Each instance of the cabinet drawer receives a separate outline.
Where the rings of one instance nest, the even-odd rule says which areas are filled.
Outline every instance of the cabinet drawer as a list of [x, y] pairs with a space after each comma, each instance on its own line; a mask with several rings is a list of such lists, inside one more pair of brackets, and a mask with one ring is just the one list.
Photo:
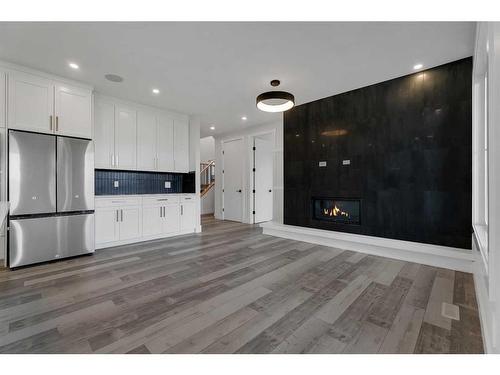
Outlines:
[[169, 204], [174, 203], [178, 203], [179, 201], [179, 196], [157, 196], [155, 197], [144, 197], [143, 200], [143, 204], [144, 206], [157, 205]]
[[139, 197], [122, 198], [116, 197], [118, 198], [99, 198], [95, 199], [95, 206], [96, 208], [103, 207], [113, 207], [134, 206], [140, 206], [141, 204], [141, 198]]

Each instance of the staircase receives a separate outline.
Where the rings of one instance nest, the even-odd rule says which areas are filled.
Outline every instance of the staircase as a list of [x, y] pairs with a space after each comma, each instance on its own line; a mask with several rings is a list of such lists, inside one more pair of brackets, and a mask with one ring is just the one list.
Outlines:
[[201, 179], [200, 177], [201, 185], [201, 197], [207, 194], [213, 187], [215, 183], [215, 161], [211, 159], [211, 161], [200, 163], [200, 169]]

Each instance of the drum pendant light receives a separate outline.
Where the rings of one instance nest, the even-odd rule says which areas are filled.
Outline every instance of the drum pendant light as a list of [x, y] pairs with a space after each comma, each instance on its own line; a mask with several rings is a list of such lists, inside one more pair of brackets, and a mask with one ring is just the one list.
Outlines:
[[[265, 92], [257, 96], [256, 100], [256, 104], [257, 108], [263, 111], [268, 112], [283, 112], [288, 110], [292, 108], [295, 104], [295, 100], [294, 96], [290, 93], [283, 91], [268, 91], [270, 92]], [[278, 80], [273, 80], [269, 83], [274, 87], [278, 86], [281, 82]]]

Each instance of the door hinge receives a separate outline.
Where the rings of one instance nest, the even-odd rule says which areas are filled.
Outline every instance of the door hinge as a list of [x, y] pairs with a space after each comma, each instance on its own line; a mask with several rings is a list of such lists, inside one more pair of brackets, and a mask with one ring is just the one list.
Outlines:
[[255, 194], [255, 188], [252, 192]]
[[223, 194], [224, 193], [224, 189], [222, 189]]
[[224, 154], [224, 149], [222, 152], [223, 156]]
[[224, 212], [224, 208], [222, 208], [223, 213]]
[[253, 168], [253, 172], [257, 171], [256, 170], [256, 168]]
[[253, 215], [255, 215], [255, 211], [253, 211]]
[[224, 173], [224, 170], [222, 170], [222, 173]]
[[254, 152], [256, 149], [255, 145], [253, 148]]

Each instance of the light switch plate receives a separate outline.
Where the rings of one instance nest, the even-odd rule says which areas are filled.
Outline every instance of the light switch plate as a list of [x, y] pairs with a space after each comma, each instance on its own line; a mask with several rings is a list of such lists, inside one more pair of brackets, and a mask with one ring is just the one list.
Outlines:
[[347, 160], [344, 160], [342, 161], [342, 165], [350, 165], [351, 163], [351, 162], [348, 158]]
[[327, 166], [327, 162], [325, 161], [321, 161], [318, 163], [319, 167], [325, 167]]
[[119, 187], [119, 181], [117, 180], [115, 180], [113, 184], [114, 187], [117, 188]]
[[165, 181], [165, 188], [171, 188], [171, 182], [169, 181]]

